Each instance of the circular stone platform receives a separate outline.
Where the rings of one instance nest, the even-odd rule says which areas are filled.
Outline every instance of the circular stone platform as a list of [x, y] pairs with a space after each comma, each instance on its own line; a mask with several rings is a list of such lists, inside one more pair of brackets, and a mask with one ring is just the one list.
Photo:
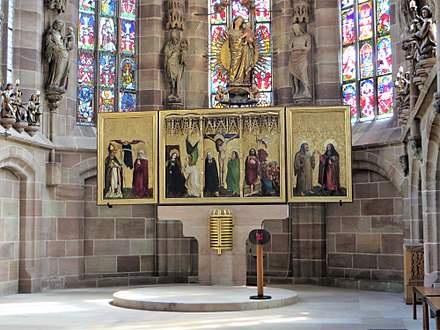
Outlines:
[[161, 286], [151, 286], [121, 291], [119, 291], [113, 294], [113, 305], [121, 307], [154, 311], [206, 312], [216, 312], [231, 311], [252, 310], [274, 308], [295, 304], [299, 300], [297, 292], [290, 290], [267, 287], [264, 288], [264, 295], [269, 295], [273, 299], [263, 300], [254, 300], [249, 298], [250, 296], [257, 295], [257, 287], [233, 286], [211, 286], [189, 285], [163, 285]]

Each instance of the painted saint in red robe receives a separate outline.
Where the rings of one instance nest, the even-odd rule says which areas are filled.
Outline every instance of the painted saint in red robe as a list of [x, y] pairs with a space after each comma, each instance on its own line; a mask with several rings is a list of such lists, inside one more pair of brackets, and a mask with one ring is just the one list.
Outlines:
[[132, 190], [134, 197], [139, 198], [147, 198], [148, 196], [149, 173], [148, 172], [148, 161], [143, 150], [139, 150], [137, 153], [137, 158], [134, 163], [133, 176], [133, 181]]
[[321, 184], [322, 190], [326, 190], [331, 192], [335, 192], [339, 191], [340, 185], [339, 154], [332, 143], [326, 145], [326, 150], [323, 155], [320, 155], [319, 177], [318, 182]]

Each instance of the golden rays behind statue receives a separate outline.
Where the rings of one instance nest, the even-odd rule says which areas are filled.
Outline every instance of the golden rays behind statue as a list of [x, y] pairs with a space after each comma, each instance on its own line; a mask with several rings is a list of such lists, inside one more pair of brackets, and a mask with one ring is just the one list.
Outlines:
[[[228, 97], [222, 99], [220, 103], [232, 105], [247, 105], [259, 103], [255, 96], [260, 94], [255, 92], [254, 76], [258, 71], [263, 69], [264, 65], [267, 60], [264, 56], [268, 53], [266, 42], [254, 32], [254, 28], [251, 22], [247, 22], [240, 16], [236, 16], [226, 31], [222, 30], [218, 32], [216, 42], [212, 44], [212, 52], [211, 63], [212, 69], [221, 71], [226, 78]], [[221, 87], [223, 92], [224, 86]]]

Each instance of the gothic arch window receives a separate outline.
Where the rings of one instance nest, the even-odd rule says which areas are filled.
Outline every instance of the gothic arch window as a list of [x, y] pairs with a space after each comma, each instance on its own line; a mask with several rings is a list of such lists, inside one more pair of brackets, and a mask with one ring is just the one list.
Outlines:
[[390, 0], [384, 0], [371, 1], [365, 0], [340, 0], [341, 8], [340, 14], [341, 22], [342, 66], [341, 74], [343, 103], [350, 106], [351, 121], [354, 122], [391, 117], [393, 112], [392, 49], [390, 30]]
[[271, 0], [254, 0], [255, 9], [248, 9], [249, 5], [253, 1], [241, 0], [208, 0], [208, 7], [211, 14], [209, 21], [210, 34], [209, 47], [210, 60], [209, 67], [209, 83], [210, 107], [220, 107], [215, 98], [215, 96], [220, 86], [227, 89], [228, 85], [228, 74], [224, 64], [228, 61], [225, 57], [227, 55], [223, 46], [227, 40], [227, 32], [232, 23], [237, 16], [243, 17], [245, 22], [250, 22], [253, 29], [261, 59], [254, 69], [252, 83], [255, 83], [260, 93], [260, 97], [257, 106], [263, 107], [273, 105], [272, 80], [272, 51], [271, 28]]
[[136, 28], [137, 0], [79, 0], [78, 34], [78, 97], [77, 124], [94, 124], [96, 120], [96, 112], [130, 112], [136, 110], [136, 71], [137, 67], [136, 48]]

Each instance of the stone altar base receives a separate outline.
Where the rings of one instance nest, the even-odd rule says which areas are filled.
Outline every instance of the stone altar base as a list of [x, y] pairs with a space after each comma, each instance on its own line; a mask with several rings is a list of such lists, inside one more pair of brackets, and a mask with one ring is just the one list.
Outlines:
[[298, 302], [298, 295], [296, 291], [276, 288], [265, 288], [264, 295], [270, 295], [273, 299], [265, 300], [251, 300], [249, 297], [257, 294], [257, 287], [212, 286], [185, 285], [167, 285], [163, 286], [151, 286], [121, 291], [119, 291], [113, 294], [113, 305], [128, 308], [155, 311], [203, 312], [214, 312], [235, 311], [265, 309], [281, 307], [294, 304]]
[[[241, 286], [246, 284], [246, 241], [251, 230], [260, 228], [263, 220], [278, 219], [283, 219], [288, 218], [289, 214], [288, 204], [275, 204], [267, 205], [256, 204], [252, 205], [212, 205], [158, 206], [158, 220], [180, 220], [183, 224], [183, 234], [188, 237], [194, 237], [198, 242], [198, 284], [203, 285], [226, 285]], [[230, 209], [234, 217], [234, 245], [232, 250], [223, 250], [220, 256], [215, 249], [211, 249], [209, 245], [209, 217], [213, 209]]]

